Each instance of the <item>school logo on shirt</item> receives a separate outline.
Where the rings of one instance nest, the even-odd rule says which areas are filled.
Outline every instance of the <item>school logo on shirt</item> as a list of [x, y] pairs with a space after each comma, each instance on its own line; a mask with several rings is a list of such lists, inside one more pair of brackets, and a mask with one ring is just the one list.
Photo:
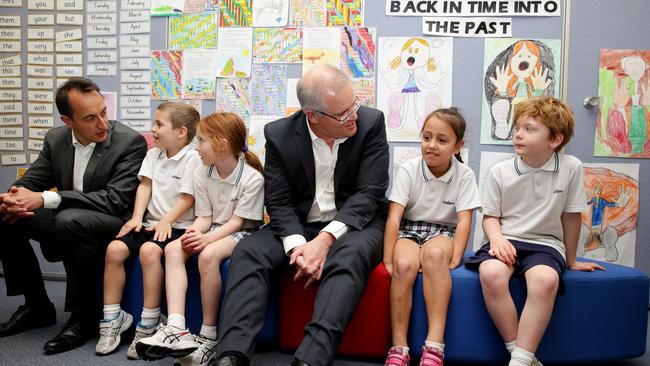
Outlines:
[[563, 193], [563, 190], [559, 189], [555, 189], [553, 192], [553, 194], [558, 194]]
[[443, 200], [443, 204], [450, 205], [455, 205], [455, 202], [447, 201], [448, 200]]
[[237, 202], [238, 200], [238, 198], [234, 198], [230, 199], [230, 202]]
[[170, 176], [174, 179], [179, 179], [180, 181], [181, 177], [176, 175], [175, 175]]

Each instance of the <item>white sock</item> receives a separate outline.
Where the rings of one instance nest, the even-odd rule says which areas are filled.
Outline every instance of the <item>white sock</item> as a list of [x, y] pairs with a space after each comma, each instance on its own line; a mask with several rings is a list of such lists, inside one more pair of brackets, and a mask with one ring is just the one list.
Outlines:
[[119, 303], [117, 304], [105, 304], [103, 307], [103, 319], [106, 320], [112, 320], [118, 317], [119, 314], [121, 310], [121, 307]]
[[530, 352], [516, 346], [511, 355], [511, 359], [508, 366], [529, 366], [533, 363], [534, 353]]
[[444, 350], [445, 346], [443, 343], [438, 343], [433, 341], [425, 340], [425, 347], [431, 347], [439, 351], [444, 354]]
[[217, 336], [217, 327], [215, 326], [211, 326], [203, 324], [202, 325], [200, 332], [200, 336], [201, 335], [212, 340], [215, 340]]
[[141, 315], [141, 318], [140, 323], [144, 326], [150, 327], [155, 325], [158, 324], [160, 317], [160, 307], [158, 307], [153, 309], [147, 308], [143, 308]]
[[409, 347], [407, 346], [396, 346], [394, 347], [402, 351], [402, 355], [409, 355]]
[[513, 350], [514, 351], [516, 343], [516, 340], [512, 340], [514, 341], [504, 343], [506, 344], [505, 345], [505, 346], [509, 354], [512, 354]]
[[182, 330], [186, 329], [185, 318], [183, 315], [177, 314], [169, 314], [167, 324], [175, 327]]

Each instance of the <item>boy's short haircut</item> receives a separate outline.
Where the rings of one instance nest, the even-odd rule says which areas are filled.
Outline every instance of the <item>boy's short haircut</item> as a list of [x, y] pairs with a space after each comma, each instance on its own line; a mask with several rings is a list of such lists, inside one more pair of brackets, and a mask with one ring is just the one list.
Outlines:
[[559, 134], [564, 136], [563, 142], [554, 150], [560, 151], [570, 140], [573, 135], [575, 117], [573, 112], [569, 106], [562, 101], [552, 97], [532, 97], [524, 100], [516, 104], [514, 108], [514, 118], [515, 124], [521, 117], [531, 117], [548, 127], [553, 138]]
[[196, 127], [201, 117], [195, 107], [181, 102], [166, 102], [159, 105], [157, 109], [163, 112], [168, 112], [170, 120], [174, 129], [186, 127], [187, 131], [187, 143], [190, 143], [196, 135]]

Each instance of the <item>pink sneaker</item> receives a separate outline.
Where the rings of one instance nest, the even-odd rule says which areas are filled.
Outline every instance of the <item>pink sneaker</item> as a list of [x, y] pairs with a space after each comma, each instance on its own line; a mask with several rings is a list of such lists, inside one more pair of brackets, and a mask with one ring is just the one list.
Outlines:
[[444, 356], [442, 352], [432, 347], [423, 346], [422, 350], [422, 354], [420, 362], [420, 366], [443, 366], [443, 360]]
[[385, 366], [409, 366], [410, 357], [408, 354], [404, 354], [403, 347], [395, 346], [390, 348], [385, 362]]

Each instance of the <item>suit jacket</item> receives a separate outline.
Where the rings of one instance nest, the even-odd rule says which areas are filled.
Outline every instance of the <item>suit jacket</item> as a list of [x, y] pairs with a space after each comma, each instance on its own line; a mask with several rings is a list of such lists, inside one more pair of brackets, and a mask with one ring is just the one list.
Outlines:
[[[268, 124], [264, 128], [266, 140], [265, 172], [265, 204], [270, 217], [273, 231], [277, 236], [288, 236], [294, 234], [304, 235], [303, 227], [315, 196], [315, 166], [311, 140], [307, 125], [306, 116], [301, 110], [288, 117]], [[389, 179], [388, 173], [389, 157], [383, 112], [373, 109], [362, 107], [358, 110], [357, 133], [339, 146], [338, 156], [334, 176], [335, 201], [337, 213], [334, 219], [348, 225], [357, 230], [361, 230], [378, 215], [386, 211], [387, 201], [385, 195]]]
[[72, 130], [66, 126], [51, 129], [46, 135], [43, 148], [38, 157], [23, 177], [16, 181], [14, 185], [24, 187], [34, 191], [44, 191], [56, 187], [62, 199], [58, 210], [69, 208], [82, 208], [92, 210], [127, 219], [130, 217], [130, 211], [139, 182], [137, 175], [142, 161], [147, 151], [146, 141], [141, 135], [132, 129], [115, 121], [109, 121], [109, 132], [106, 140], [96, 146], [86, 168], [83, 179], [83, 192], [73, 191], [73, 172], [75, 151], [72, 142]]

